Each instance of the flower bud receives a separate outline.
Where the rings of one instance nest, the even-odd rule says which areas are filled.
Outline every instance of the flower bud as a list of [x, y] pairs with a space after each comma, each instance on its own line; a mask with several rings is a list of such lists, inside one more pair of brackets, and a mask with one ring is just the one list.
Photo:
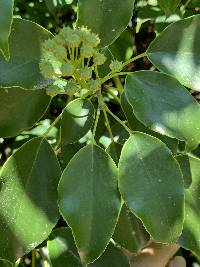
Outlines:
[[58, 46], [53, 50], [55, 51], [53, 51], [55, 56], [58, 60], [62, 61], [66, 59], [67, 59], [67, 53], [66, 49], [62, 46]]
[[70, 80], [70, 81], [67, 82], [67, 84], [64, 89], [65, 90], [65, 94], [70, 95], [68, 96], [72, 96], [76, 93], [80, 91], [81, 87], [77, 84]]
[[83, 40], [84, 44], [87, 44], [93, 47], [99, 46], [98, 45], [100, 42], [100, 38], [98, 37], [99, 36], [91, 32], [88, 31], [84, 33], [83, 36]]
[[65, 27], [60, 31], [59, 35], [65, 40], [69, 37], [68, 36], [72, 34], [73, 32], [73, 30], [69, 27]]
[[103, 65], [105, 63], [106, 59], [105, 55], [101, 53], [97, 52], [97, 54], [96, 52], [93, 58], [93, 61], [95, 65]]
[[54, 69], [52, 65], [49, 61], [41, 61], [39, 65], [42, 76], [46, 78], [52, 78], [53, 75], [54, 77], [55, 72], [54, 74]]
[[78, 72], [79, 78], [82, 80], [88, 81], [89, 80], [92, 78], [92, 69], [88, 67], [84, 67], [86, 68], [81, 68]]
[[66, 86], [66, 82], [62, 80], [59, 79], [57, 80], [50, 86], [46, 89], [47, 96], [48, 95], [53, 96], [51, 97], [58, 95], [56, 94], [61, 94], [65, 93], [64, 87]]
[[94, 50], [92, 46], [88, 45], [82, 45], [81, 50], [81, 55], [86, 58], [89, 58], [93, 56], [94, 52]]
[[53, 51], [54, 50], [56, 46], [55, 42], [51, 39], [47, 39], [49, 40], [44, 41], [43, 46], [42, 46], [44, 50], [49, 51]]
[[72, 76], [74, 72], [74, 68], [73, 64], [69, 61], [68, 62], [64, 62], [61, 67], [62, 76]]
[[73, 33], [69, 35], [68, 35], [67, 39], [67, 43], [70, 48], [74, 48], [79, 47], [79, 46], [81, 42], [81, 40], [78, 34]]
[[113, 60], [112, 62], [111, 60], [111, 64], [109, 66], [111, 70], [111, 71], [115, 72], [119, 72], [123, 69], [123, 65], [122, 62], [121, 62], [117, 60]]
[[99, 80], [95, 80], [93, 79], [89, 81], [88, 82], [88, 86], [90, 90], [97, 91], [100, 89], [101, 85], [101, 84]]

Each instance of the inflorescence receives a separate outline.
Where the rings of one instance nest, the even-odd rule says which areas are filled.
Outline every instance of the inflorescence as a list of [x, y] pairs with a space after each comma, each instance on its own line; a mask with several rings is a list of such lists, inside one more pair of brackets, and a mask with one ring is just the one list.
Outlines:
[[[53, 84], [47, 88], [47, 94], [53, 96], [60, 94], [64, 94], [71, 95], [78, 94], [84, 90], [93, 93], [97, 92], [101, 87], [101, 83], [98, 72], [98, 67], [106, 62], [106, 58], [104, 54], [98, 51], [98, 46], [100, 42], [100, 38], [88, 29], [84, 27], [76, 29], [72, 29], [68, 27], [65, 27], [54, 37], [45, 41], [42, 48], [42, 59], [40, 63], [40, 70], [42, 75], [46, 78], [53, 79]], [[110, 65], [111, 72], [119, 72], [123, 69], [123, 64], [117, 60], [113, 60]]]

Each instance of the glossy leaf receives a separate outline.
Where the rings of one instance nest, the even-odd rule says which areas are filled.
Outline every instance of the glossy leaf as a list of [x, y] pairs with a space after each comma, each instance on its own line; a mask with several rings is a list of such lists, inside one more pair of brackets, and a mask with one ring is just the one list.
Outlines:
[[199, 33], [200, 21], [200, 14], [192, 17], [176, 22], [165, 29], [150, 45], [147, 51], [147, 55], [149, 59], [160, 71], [164, 72], [173, 76], [181, 83], [187, 87], [200, 92], [200, 37]]
[[11, 31], [11, 27], [13, 14], [13, 6], [14, 0], [0, 0], [0, 7], [1, 5], [0, 12], [0, 50], [5, 58], [6, 59], [8, 60], [9, 58], [9, 48], [8, 39]]
[[182, 85], [173, 78], [165, 74], [157, 72], [147, 71], [140, 71], [129, 75], [126, 81], [125, 90], [128, 101], [132, 105], [135, 116], [146, 126], [159, 133], [171, 137], [186, 141], [188, 145], [192, 147], [197, 145], [200, 141], [200, 107], [198, 103]]
[[68, 228], [60, 228], [52, 231], [52, 232], [47, 243], [48, 250], [51, 263], [51, 267], [82, 267], [82, 266], [73, 237], [70, 229]]
[[76, 142], [80, 139], [89, 131], [92, 126], [94, 119], [94, 115], [95, 111], [93, 105], [89, 100], [85, 99], [76, 99], [68, 104], [64, 110], [63, 113], [61, 123], [61, 127], [62, 145]]
[[[179, 244], [184, 247], [192, 251], [199, 256], [200, 256], [200, 239], [199, 241], [200, 231], [199, 225], [200, 217], [200, 159], [189, 156], [188, 157], [188, 161], [189, 159], [191, 177], [190, 179], [192, 182], [189, 187], [185, 190], [185, 201], [186, 205], [185, 210], [185, 218], [183, 230], [182, 234], [179, 240]], [[189, 172], [185, 172], [185, 168], [182, 168], [183, 174], [187, 177]]]
[[72, 228], [74, 238], [81, 257], [84, 264], [94, 261], [102, 254], [109, 242], [114, 230], [118, 217], [121, 205], [120, 199], [117, 188], [117, 168], [113, 161], [107, 153], [99, 147], [95, 145], [88, 145], [81, 149], [72, 159], [67, 166], [62, 175], [58, 190], [59, 190], [59, 201], [60, 211], [70, 227]]
[[121, 211], [119, 219], [113, 237], [114, 241], [122, 247], [133, 253], [139, 253], [140, 250], [146, 246], [150, 239], [150, 237], [148, 233], [145, 229], [142, 223], [134, 214], [130, 212], [126, 206], [124, 205]]
[[178, 148], [178, 141], [177, 139], [168, 137], [153, 131], [149, 128], [144, 126], [135, 116], [134, 114], [133, 107], [130, 105], [124, 92], [123, 92], [121, 96], [121, 106], [128, 121], [129, 126], [132, 130], [137, 131], [143, 132], [148, 134], [154, 136], [159, 139], [163, 142], [171, 149], [173, 153], [176, 153]]
[[9, 40], [10, 46], [10, 61], [5, 61], [3, 57], [0, 56], [0, 86], [3, 87], [19, 86], [28, 89], [40, 89], [47, 86], [51, 81], [43, 78], [40, 74], [39, 66], [39, 62], [41, 57], [41, 46], [43, 41], [53, 36], [51, 33], [37, 24], [33, 22], [26, 20], [15, 18], [12, 25], [12, 29]]
[[76, 143], [72, 144], [68, 144], [61, 146], [61, 155], [62, 163], [62, 167], [65, 169], [67, 165], [72, 158], [83, 146], [83, 145], [79, 143]]
[[137, 132], [132, 135], [124, 145], [119, 163], [119, 186], [122, 196], [130, 210], [140, 219], [141, 219], [145, 227], [155, 241], [163, 243], [171, 243], [176, 241], [180, 235], [182, 230], [184, 210], [184, 191], [183, 180], [179, 165], [172, 155], [169, 149], [157, 138], [141, 133]]
[[0, 177], [1, 186], [0, 187], [0, 230], [1, 234], [0, 245], [0, 258], [13, 262], [30, 251], [45, 240], [49, 235], [52, 229], [56, 223], [59, 217], [57, 205], [57, 185], [61, 174], [59, 165], [55, 155], [51, 147], [45, 139], [41, 138], [35, 138], [26, 143], [9, 158], [1, 170]]
[[101, 40], [100, 47], [104, 47], [114, 42], [126, 28], [128, 24], [131, 19], [133, 12], [134, 4], [134, 0], [117, 0], [119, 1], [113, 0], [79, 0], [78, 18], [77, 25], [83, 25], [88, 27], [98, 34]]
[[112, 267], [130, 267], [129, 261], [127, 257], [120, 249], [116, 247], [111, 243], [110, 243], [106, 249], [106, 250], [102, 256], [93, 263], [88, 265], [88, 267]]
[[11, 88], [0, 88], [0, 137], [10, 137], [15, 136], [22, 131], [31, 127], [40, 119], [50, 104], [51, 98], [47, 96], [44, 90], [36, 90], [28, 91], [30, 90], [25, 90], [19, 87], [13, 87]]
[[118, 162], [121, 154], [122, 146], [121, 144], [114, 142], [113, 142], [107, 147], [106, 151], [112, 158], [114, 161], [117, 166], [118, 164]]
[[171, 15], [178, 6], [180, 2], [180, 0], [158, 0], [158, 2], [160, 6], [163, 10], [167, 16]]

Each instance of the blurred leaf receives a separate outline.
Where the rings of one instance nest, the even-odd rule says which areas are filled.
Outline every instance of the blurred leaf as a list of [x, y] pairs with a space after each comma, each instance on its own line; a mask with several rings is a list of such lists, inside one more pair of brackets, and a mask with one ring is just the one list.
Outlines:
[[11, 26], [13, 17], [13, 8], [14, 0], [0, 0], [0, 7], [1, 5], [0, 12], [0, 50], [5, 58], [6, 59], [8, 60], [10, 56], [9, 51], [9, 46], [8, 41], [11, 30]]
[[10, 88], [0, 88], [0, 137], [10, 137], [15, 136], [24, 130], [29, 128], [33, 126], [43, 115], [47, 109], [50, 103], [51, 99], [49, 96], [47, 96], [44, 90], [25, 90], [19, 87], [12, 87]]
[[171, 15], [178, 6], [181, 0], [158, 0], [158, 2], [162, 9], [163, 9], [167, 16]]
[[200, 91], [200, 37], [199, 33], [200, 23], [200, 14], [192, 17], [178, 21], [172, 24], [165, 29], [150, 45], [147, 51], [147, 55], [149, 59], [159, 70], [168, 74], [175, 77], [179, 82], [193, 90]]
[[68, 228], [60, 228], [52, 231], [52, 232], [47, 243], [48, 250], [51, 263], [51, 267], [82, 267], [82, 266], [73, 237], [70, 229]]
[[[179, 244], [185, 248], [190, 250], [194, 252], [197, 256], [200, 256], [200, 239], [199, 241], [200, 231], [199, 225], [200, 217], [200, 183], [200, 160], [197, 158], [193, 158], [195, 157], [188, 156], [189, 164], [190, 164], [191, 178], [190, 180], [192, 181], [191, 185], [186, 189], [185, 190], [185, 220], [182, 234], [179, 240]], [[186, 177], [187, 176], [187, 172], [185, 175], [185, 168], [182, 168], [183, 173]]]
[[6, 162], [1, 170], [0, 177], [1, 181], [0, 208], [0, 230], [1, 234], [0, 245], [0, 258], [10, 260], [8, 261], [13, 262], [29, 252], [45, 240], [49, 235], [52, 229], [56, 223], [59, 217], [57, 203], [57, 186], [61, 174], [59, 165], [53, 150], [46, 140], [42, 138], [35, 138], [26, 143], [11, 156]]
[[113, 237], [114, 241], [121, 246], [129, 251], [133, 253], [139, 253], [140, 250], [146, 246], [150, 239], [150, 237], [148, 233], [145, 229], [142, 223], [134, 214], [130, 212], [126, 206], [124, 205], [121, 211], [119, 219]]
[[99, 147], [94, 145], [88, 145], [78, 151], [69, 163], [64, 171], [58, 188], [59, 194], [59, 201], [60, 211], [70, 227], [72, 228], [74, 238], [79, 251], [80, 256], [84, 264], [91, 262], [98, 258], [103, 252], [108, 244], [114, 230], [119, 214], [121, 204], [117, 189], [117, 168], [113, 161], [107, 153]]
[[39, 67], [39, 63], [41, 56], [41, 46], [43, 41], [48, 38], [52, 37], [51, 33], [37, 24], [33, 22], [25, 20], [15, 18], [12, 25], [12, 29], [9, 40], [10, 46], [10, 60], [6, 62], [0, 55], [0, 86], [3, 87], [19, 86], [26, 89], [40, 89], [48, 86], [51, 81], [43, 78], [40, 73]]
[[114, 42], [126, 28], [128, 24], [131, 19], [133, 12], [134, 4], [134, 0], [117, 0], [119, 1], [113, 0], [79, 0], [78, 19], [77, 23], [81, 26], [82, 25], [87, 26], [91, 29], [98, 34], [101, 40], [100, 47], [104, 47]]
[[172, 243], [176, 241], [180, 235], [182, 230], [184, 215], [184, 189], [182, 176], [179, 165], [172, 155], [169, 149], [158, 139], [149, 135], [137, 132], [135, 132], [124, 145], [119, 163], [119, 188], [123, 198], [129, 209], [140, 219], [151, 236], [153, 240], [163, 243]]
[[107, 247], [105, 251], [101, 257], [97, 259], [94, 263], [88, 265], [88, 267], [126, 267], [130, 267], [129, 261], [127, 257], [125, 255], [120, 249], [116, 247], [111, 243], [107, 246]]
[[190, 148], [196, 147], [200, 140], [200, 119], [199, 121], [200, 113], [200, 107], [198, 103], [182, 85], [172, 77], [162, 73], [149, 71], [140, 71], [129, 75], [126, 81], [125, 90], [128, 101], [132, 105], [134, 114], [144, 125], [161, 134], [171, 137], [186, 141]]
[[62, 145], [65, 145], [70, 143], [74, 143], [78, 141], [80, 139], [89, 131], [92, 126], [94, 120], [95, 112], [93, 104], [88, 100], [86, 99], [74, 99], [76, 100], [70, 102], [63, 111], [61, 123], [61, 129]]

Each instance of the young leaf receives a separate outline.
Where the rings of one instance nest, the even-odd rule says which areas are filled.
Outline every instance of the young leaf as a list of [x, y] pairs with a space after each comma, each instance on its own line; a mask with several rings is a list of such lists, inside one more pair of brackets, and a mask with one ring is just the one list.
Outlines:
[[94, 119], [94, 114], [95, 112], [93, 104], [88, 100], [86, 99], [76, 99], [68, 104], [64, 110], [63, 113], [61, 123], [61, 129], [62, 143], [63, 145], [77, 142], [80, 139], [89, 131], [92, 126]]
[[33, 249], [47, 238], [59, 217], [57, 205], [57, 187], [60, 176], [60, 168], [55, 155], [51, 147], [45, 139], [41, 138], [35, 138], [26, 143], [9, 158], [1, 170], [0, 177], [0, 230], [1, 234], [0, 243], [0, 258], [13, 262]]
[[62, 266], [69, 267], [82, 267], [81, 261], [77, 251], [73, 237], [70, 229], [68, 228], [60, 228], [52, 231], [52, 232], [47, 243], [48, 250], [51, 263], [51, 267], [64, 267]]
[[122, 247], [135, 254], [139, 253], [141, 249], [145, 247], [149, 241], [150, 237], [148, 233], [145, 229], [142, 223], [134, 214], [130, 212], [126, 206], [127, 205], [123, 205], [117, 225], [113, 237], [114, 241]]
[[19, 87], [14, 87], [10, 88], [0, 88], [0, 137], [10, 137], [15, 136], [22, 131], [31, 127], [40, 119], [50, 104], [51, 98], [47, 96], [44, 90], [25, 90]]
[[126, 28], [128, 24], [131, 19], [133, 12], [134, 4], [134, 0], [79, 0], [78, 19], [77, 23], [80, 26], [84, 25], [91, 29], [98, 34], [101, 40], [100, 47], [104, 47], [114, 42]]
[[8, 39], [11, 31], [11, 27], [13, 16], [13, 8], [14, 0], [0, 0], [0, 7], [1, 5], [0, 14], [0, 50], [2, 53], [4, 57], [4, 58], [8, 60], [10, 56], [9, 52], [9, 48]]
[[44, 40], [53, 37], [51, 33], [37, 24], [33, 22], [16, 18], [14, 18], [12, 26], [12, 31], [10, 35], [9, 41], [10, 45], [10, 60], [6, 62], [0, 55], [0, 86], [3, 87], [19, 86], [28, 89], [40, 89], [46, 87], [51, 81], [43, 78], [40, 73], [39, 67], [39, 63], [41, 56], [41, 45]]
[[196, 15], [186, 19], [181, 20], [172, 24], [163, 31], [150, 45], [147, 51], [147, 55], [150, 61], [161, 71], [173, 76], [181, 83], [187, 87], [200, 92], [200, 37], [199, 33], [200, 21], [200, 15]]
[[132, 74], [127, 77], [125, 88], [126, 95], [129, 102], [132, 105], [135, 116], [146, 126], [159, 133], [171, 137], [186, 141], [187, 144], [192, 147], [197, 145], [200, 141], [200, 119], [199, 121], [200, 113], [200, 107], [198, 103], [182, 85], [173, 78], [165, 74], [157, 72], [147, 71], [140, 71]]
[[[186, 190], [185, 188], [185, 197], [186, 197], [185, 201], [186, 205], [185, 210], [185, 218], [183, 230], [182, 234], [179, 240], [179, 244], [184, 247], [192, 251], [197, 255], [200, 256], [200, 243], [199, 239], [200, 233], [199, 223], [200, 219], [200, 159], [192, 157], [193, 156], [188, 156], [188, 158], [190, 166], [190, 172], [191, 178], [189, 179], [192, 183], [190, 185]], [[188, 173], [185, 168], [182, 168], [182, 169], [184, 176], [188, 177]]]
[[180, 0], [158, 0], [158, 2], [160, 6], [163, 10], [167, 16], [171, 15], [178, 6], [180, 2]]
[[68, 224], [72, 229], [75, 240], [79, 253], [84, 264], [92, 262], [98, 258], [102, 254], [109, 242], [114, 230], [118, 217], [121, 205], [121, 203], [117, 188], [117, 168], [114, 162], [106, 152], [96, 145], [87, 145], [87, 146], [78, 151], [78, 152], [69, 163], [63, 173], [58, 187], [59, 193], [59, 204], [61, 213], [66, 220]]
[[124, 145], [119, 163], [119, 186], [122, 196], [130, 210], [140, 219], [141, 219], [145, 227], [155, 241], [163, 243], [171, 243], [176, 241], [180, 235], [182, 230], [184, 210], [184, 191], [183, 180], [179, 165], [172, 155], [170, 151], [160, 140], [146, 134], [137, 132], [132, 135]]
[[129, 261], [127, 257], [120, 249], [116, 247], [111, 243], [110, 243], [106, 249], [106, 250], [102, 256], [93, 263], [88, 265], [88, 267], [126, 267], [130, 267]]

